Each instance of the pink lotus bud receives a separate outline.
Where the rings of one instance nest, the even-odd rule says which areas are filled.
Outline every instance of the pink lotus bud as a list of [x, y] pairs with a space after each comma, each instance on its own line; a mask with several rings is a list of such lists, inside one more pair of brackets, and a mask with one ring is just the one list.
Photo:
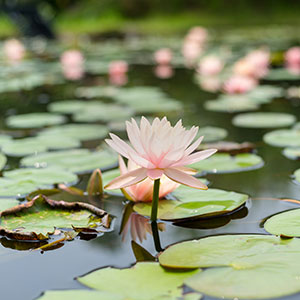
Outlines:
[[154, 59], [157, 64], [162, 65], [167, 65], [171, 63], [173, 54], [171, 50], [172, 49], [166, 48], [161, 48], [163, 49], [157, 50], [154, 54]]
[[251, 90], [258, 84], [256, 80], [252, 78], [248, 77], [238, 76], [233, 76], [226, 81], [223, 86], [224, 92], [230, 94], [240, 94], [245, 93]]
[[214, 56], [205, 56], [200, 62], [198, 66], [197, 70], [201, 75], [206, 76], [211, 76], [219, 74], [222, 70], [224, 65], [223, 64], [223, 63], [218, 57]]
[[123, 75], [127, 73], [128, 71], [128, 64], [127, 62], [123, 60], [118, 60], [120, 61], [114, 61], [110, 62], [109, 67], [109, 71], [108, 71], [110, 76]]
[[21, 61], [23, 59], [25, 55], [25, 51], [26, 51], [24, 46], [19, 40], [15, 39], [11, 39], [4, 42], [4, 53], [8, 60], [14, 63]]

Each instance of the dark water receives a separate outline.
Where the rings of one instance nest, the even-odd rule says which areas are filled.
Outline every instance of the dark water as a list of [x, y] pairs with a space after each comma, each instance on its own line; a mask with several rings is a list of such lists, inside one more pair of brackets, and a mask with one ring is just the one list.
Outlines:
[[[239, 129], [231, 125], [231, 115], [227, 114], [207, 112], [202, 107], [204, 100], [215, 98], [215, 95], [203, 92], [194, 84], [192, 72], [185, 70], [177, 70], [173, 79], [159, 80], [154, 77], [152, 68], [135, 66], [129, 74], [130, 81], [129, 85], [155, 85], [159, 86], [173, 97], [184, 102], [185, 110], [178, 115], [174, 115], [173, 120], [182, 117], [185, 125], [212, 125], [224, 127], [230, 132], [227, 139], [240, 142], [248, 141], [257, 143], [257, 153], [264, 158], [265, 164], [261, 169], [240, 173], [212, 175], [208, 176], [212, 187], [235, 191], [249, 194], [252, 198], [243, 209], [236, 213], [230, 218], [216, 219], [208, 224], [224, 225], [214, 229], [200, 229], [206, 227], [208, 223], [193, 224], [199, 228], [184, 228], [167, 223], [166, 232], [160, 232], [161, 243], [163, 248], [177, 242], [212, 235], [226, 233], [266, 233], [260, 225], [263, 219], [275, 213], [297, 207], [298, 205], [277, 200], [264, 200], [255, 198], [289, 198], [300, 199], [300, 185], [295, 185], [290, 176], [295, 169], [300, 168], [300, 161], [291, 161], [282, 156], [281, 149], [268, 146], [262, 142], [262, 137], [266, 130]], [[136, 262], [131, 246], [131, 240], [129, 235], [123, 243], [119, 234], [122, 212], [124, 208], [121, 198], [110, 198], [98, 203], [100, 206], [116, 217], [114, 225], [114, 231], [106, 233], [102, 236], [88, 241], [77, 239], [56, 250], [43, 252], [33, 250], [21, 251], [10, 249], [16, 245], [2, 238], [0, 249], [0, 300], [31, 300], [39, 296], [44, 290], [55, 289], [80, 289], [85, 288], [73, 279], [94, 269], [107, 266], [120, 267], [128, 267]], [[1, 117], [11, 113], [20, 113], [46, 110], [46, 103], [50, 101], [71, 98], [73, 97], [74, 85], [51, 88], [44, 87], [32, 92], [1, 96]], [[292, 113], [300, 119], [300, 103], [291, 103], [285, 99], [277, 99], [270, 104], [263, 106], [261, 111], [283, 111]], [[148, 234], [148, 239], [142, 243], [137, 242], [154, 255], [157, 253], [155, 249], [152, 237]], [[17, 160], [9, 161], [11, 167], [16, 166]], [[284, 299], [299, 299], [299, 294]], [[3, 126], [3, 117], [0, 123]], [[205, 299], [214, 299], [206, 296]]]

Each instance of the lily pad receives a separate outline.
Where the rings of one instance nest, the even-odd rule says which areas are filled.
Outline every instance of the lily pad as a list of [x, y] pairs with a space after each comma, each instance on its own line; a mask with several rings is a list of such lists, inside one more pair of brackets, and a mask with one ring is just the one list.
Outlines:
[[204, 136], [203, 142], [205, 142], [205, 143], [218, 141], [224, 139], [228, 134], [227, 130], [219, 127], [209, 126], [205, 126], [207, 127], [201, 127], [199, 128], [197, 136], [200, 137], [200, 136]]
[[56, 113], [67, 114], [71, 114], [79, 112], [83, 109], [84, 109], [85, 105], [88, 105], [89, 102], [88, 101], [80, 100], [65, 100], [63, 101], [59, 101], [51, 103], [47, 106], [47, 107], [50, 112]]
[[295, 159], [300, 159], [300, 147], [296, 147], [298, 148], [285, 148], [283, 151], [283, 155], [288, 158], [290, 159], [297, 160]]
[[93, 98], [104, 97], [113, 98], [119, 92], [119, 88], [112, 86], [93, 86], [89, 87], [80, 87], [76, 89], [76, 96], [80, 97], [89, 98]]
[[106, 169], [111, 167], [117, 163], [117, 155], [109, 150], [105, 150], [93, 151], [86, 149], [74, 149], [72, 150], [66, 150], [51, 152], [47, 152], [34, 155], [26, 157], [21, 160], [21, 165], [29, 167], [33, 166], [37, 168], [43, 168], [49, 166], [53, 166], [60, 167], [67, 170], [77, 173], [85, 173], [93, 170], [98, 168], [102, 169]]
[[19, 205], [19, 201], [17, 199], [11, 198], [0, 198], [0, 212], [13, 207], [17, 205]]
[[296, 117], [290, 114], [284, 113], [262, 112], [259, 112], [255, 113], [247, 113], [238, 115], [234, 117], [232, 121], [233, 125], [240, 127], [253, 128], [267, 128], [284, 127], [289, 126], [296, 122]]
[[274, 235], [289, 237], [300, 237], [300, 209], [296, 209], [292, 210], [277, 214], [268, 219], [267, 220], [264, 224], [264, 229], [268, 232]]
[[292, 129], [284, 129], [280, 130], [276, 130], [266, 133], [263, 137], [264, 142], [270, 145], [278, 147], [300, 147], [300, 130]]
[[255, 169], [262, 167], [264, 163], [262, 158], [254, 154], [248, 153], [243, 153], [232, 156], [232, 155], [225, 153], [218, 153], [204, 160], [191, 165], [189, 166], [195, 169], [202, 174], [205, 173], [227, 173], [236, 172], [247, 171]]
[[[115, 169], [107, 171], [106, 171], [102, 173], [103, 186], [107, 185], [108, 183], [117, 177], [120, 176], [120, 172], [119, 169]], [[123, 195], [120, 189], [117, 189], [113, 190], [105, 190], [106, 193], [118, 195]]]
[[0, 233], [14, 239], [31, 240], [41, 240], [48, 239], [50, 234], [54, 234], [56, 229], [81, 231], [98, 232], [102, 224], [101, 218], [105, 216], [106, 212], [91, 205], [86, 203], [74, 202], [70, 203], [62, 201], [57, 201], [51, 200], [43, 196], [38, 196], [29, 202], [1, 212], [1, 216]]
[[82, 141], [86, 141], [90, 140], [101, 139], [105, 137], [108, 133], [108, 129], [104, 126], [103, 125], [89, 124], [68, 124], [66, 125], [56, 126], [42, 130], [39, 134], [43, 136], [48, 135], [66, 137], [68, 137]]
[[[160, 299], [157, 297], [170, 296], [180, 296], [182, 292], [181, 287], [185, 279], [200, 271], [201, 270], [196, 270], [181, 272], [175, 272], [169, 271], [161, 267], [158, 263], [148, 262], [141, 262], [128, 269], [115, 269], [110, 267], [98, 270], [78, 278], [79, 282], [91, 288], [102, 291], [116, 293], [132, 300], [139, 300]], [[111, 282], [115, 282], [112, 286]]]
[[9, 141], [12, 140], [12, 136], [4, 134], [0, 134], [0, 147]]
[[6, 164], [7, 160], [6, 156], [4, 154], [0, 153], [0, 170], [2, 170]]
[[8, 127], [19, 128], [39, 128], [47, 126], [56, 125], [61, 124], [66, 122], [66, 118], [64, 116], [56, 114], [48, 113], [32, 113], [28, 114], [24, 114], [11, 116], [6, 119], [6, 123]]
[[[181, 221], [187, 219], [212, 216], [229, 213], [242, 205], [247, 201], [248, 195], [216, 189], [200, 190], [194, 189], [184, 186], [180, 186], [171, 194], [178, 200], [160, 200], [158, 208], [158, 218], [162, 220], [173, 221]], [[151, 203], [136, 203], [134, 206], [134, 210], [138, 213], [149, 217], [151, 214]]]
[[276, 81], [289, 80], [287, 81], [294, 80], [299, 80], [300, 78], [300, 76], [296, 74], [294, 74], [288, 71], [287, 69], [283, 68], [278, 68], [280, 69], [276, 69], [270, 70], [270, 71], [266, 77], [264, 79], [272, 81]]
[[293, 174], [294, 177], [297, 182], [300, 183], [300, 169], [297, 169]]
[[258, 85], [257, 87], [252, 90], [248, 93], [247, 94], [251, 99], [259, 103], [266, 103], [270, 102], [271, 99], [276, 98], [283, 96], [284, 92], [284, 90], [282, 87], [271, 85]]

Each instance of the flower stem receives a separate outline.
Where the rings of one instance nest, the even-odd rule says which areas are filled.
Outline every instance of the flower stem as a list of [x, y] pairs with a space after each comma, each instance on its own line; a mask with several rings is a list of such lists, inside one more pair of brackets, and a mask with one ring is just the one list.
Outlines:
[[151, 218], [151, 222], [155, 222], [157, 219], [158, 206], [159, 198], [159, 192], [160, 182], [160, 178], [159, 178], [154, 181], [153, 195], [152, 202]]

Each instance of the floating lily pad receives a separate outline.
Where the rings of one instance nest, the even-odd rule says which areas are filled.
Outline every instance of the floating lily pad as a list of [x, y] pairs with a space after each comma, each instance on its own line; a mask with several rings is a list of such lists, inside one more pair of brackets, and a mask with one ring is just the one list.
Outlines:
[[[236, 209], [242, 205], [247, 201], [248, 197], [247, 195], [234, 192], [230, 192], [218, 189], [198, 190], [183, 186], [179, 186], [172, 194], [177, 200], [160, 200], [158, 208], [158, 218], [162, 220], [175, 221], [201, 217], [205, 217], [228, 213]], [[151, 214], [151, 203], [136, 203], [134, 206], [134, 210], [138, 213], [149, 217]]]
[[300, 158], [300, 149], [299, 147], [297, 148], [285, 148], [283, 151], [283, 155], [288, 158], [290, 159], [294, 159], [295, 160]]
[[[102, 173], [103, 186], [105, 186], [111, 181], [117, 177], [120, 176], [120, 172], [119, 169], [115, 169], [107, 171], [106, 171]], [[123, 195], [120, 189], [117, 189], [113, 190], [105, 190], [105, 192], [112, 194]]]
[[278, 69], [272, 69], [264, 79], [272, 81], [292, 80], [300, 80], [300, 76], [296, 74], [291, 73], [291, 72], [284, 68], [280, 68]]
[[12, 140], [12, 136], [7, 135], [3, 134], [0, 134], [0, 147], [11, 140]]
[[107, 135], [108, 131], [106, 127], [102, 125], [88, 124], [69, 124], [65, 125], [57, 126], [45, 129], [40, 132], [40, 135], [50, 135], [73, 138], [78, 140], [83, 141], [98, 139], [102, 139], [103, 138]]
[[80, 147], [81, 144], [79, 139], [76, 139], [71, 137], [59, 135], [56, 136], [48, 134], [42, 135], [44, 134], [41, 134], [35, 138], [42, 144], [45, 145], [47, 149], [52, 150], [58, 150], [75, 148]]
[[108, 150], [91, 151], [87, 149], [75, 149], [71, 150], [67, 150], [41, 153], [39, 154], [26, 157], [21, 160], [21, 165], [26, 166], [33, 166], [39, 168], [43, 168], [49, 166], [57, 166], [76, 173], [84, 173], [98, 168], [105, 169], [109, 168], [117, 163], [117, 155], [114, 153]]
[[225, 153], [218, 153], [204, 160], [191, 165], [190, 166], [196, 170], [201, 173], [226, 173], [246, 171], [256, 169], [262, 167], [264, 162], [263, 162], [262, 158], [254, 154], [246, 153], [238, 154], [233, 156], [229, 154]]
[[101, 219], [106, 214], [104, 211], [86, 203], [75, 202], [69, 203], [62, 201], [57, 201], [51, 200], [45, 197], [39, 196], [29, 202], [1, 212], [1, 220], [0, 233], [15, 239], [28, 240], [41, 240], [48, 239], [50, 235], [54, 233], [56, 229], [81, 231], [98, 232], [103, 223]]
[[239, 143], [227, 141], [219, 141], [221, 142], [200, 144], [199, 149], [203, 150], [207, 149], [211, 149], [213, 148], [218, 150], [218, 153], [228, 153], [232, 155], [235, 155], [241, 153], [247, 153], [252, 152], [252, 151], [255, 147], [255, 145], [251, 143], [247, 142]]
[[181, 287], [184, 280], [189, 277], [200, 271], [201, 270], [195, 270], [183, 272], [171, 272], [161, 267], [158, 263], [148, 262], [141, 262], [128, 269], [122, 269], [106, 268], [98, 270], [78, 278], [79, 282], [91, 288], [102, 291], [116, 293], [132, 300], [139, 300], [160, 299], [157, 297], [170, 296], [180, 296], [182, 292]]
[[11, 198], [0, 198], [0, 212], [7, 209], [11, 208], [17, 205], [19, 205], [19, 201], [17, 199]]
[[7, 160], [6, 156], [1, 153], [0, 154], [0, 170], [2, 170], [6, 164]]
[[296, 122], [296, 117], [290, 114], [283, 113], [263, 112], [260, 112], [256, 113], [247, 113], [238, 115], [234, 117], [232, 123], [236, 126], [240, 127], [253, 128], [267, 128], [284, 127], [289, 126]]
[[159, 261], [162, 266], [170, 268], [187, 268], [231, 266], [234, 261], [246, 258], [251, 256], [254, 258], [264, 254], [267, 258], [267, 255], [277, 254], [277, 262], [279, 263], [281, 259], [280, 255], [283, 253], [293, 253], [300, 250], [300, 240], [296, 239], [282, 239], [278, 237], [267, 235], [220, 235], [190, 241], [182, 242], [169, 247], [159, 256]]
[[252, 90], [248, 93], [247, 94], [251, 99], [259, 103], [266, 103], [270, 102], [271, 99], [276, 98], [283, 96], [284, 92], [284, 89], [281, 87], [270, 85], [258, 85], [257, 87]]
[[225, 138], [228, 134], [227, 130], [222, 128], [211, 126], [208, 126], [204, 127], [200, 127], [197, 135], [198, 137], [203, 136], [204, 136], [203, 142], [207, 143], [208, 142], [212, 142], [221, 140]]
[[39, 128], [47, 126], [56, 125], [61, 124], [66, 122], [66, 118], [64, 116], [56, 114], [48, 113], [31, 113], [29, 114], [15, 115], [7, 118], [6, 121], [7, 126], [15, 128]]
[[71, 114], [79, 112], [83, 109], [84, 109], [85, 105], [88, 105], [89, 102], [88, 101], [80, 100], [63, 100], [65, 101], [61, 101], [50, 103], [47, 108], [51, 112], [56, 113], [67, 114]]
[[300, 169], [297, 169], [293, 174], [294, 177], [297, 182], [300, 183]]
[[280, 130], [276, 130], [266, 133], [263, 137], [264, 142], [270, 145], [278, 147], [300, 147], [300, 130], [292, 129], [284, 129]]
[[268, 219], [267, 220], [264, 224], [264, 229], [268, 232], [272, 234], [280, 236], [293, 237], [300, 237], [300, 209], [295, 209], [293, 210], [292, 210], [277, 214]]
[[92, 86], [90, 87], [80, 87], [76, 89], [76, 95], [79, 97], [91, 98], [104, 97], [113, 98], [119, 92], [119, 88], [111, 86]]
[[256, 110], [259, 108], [259, 104], [257, 102], [253, 101], [246, 96], [223, 96], [215, 100], [210, 100], [205, 102], [204, 105], [205, 109], [212, 111], [223, 112], [233, 113], [236, 112], [242, 112], [247, 111]]

